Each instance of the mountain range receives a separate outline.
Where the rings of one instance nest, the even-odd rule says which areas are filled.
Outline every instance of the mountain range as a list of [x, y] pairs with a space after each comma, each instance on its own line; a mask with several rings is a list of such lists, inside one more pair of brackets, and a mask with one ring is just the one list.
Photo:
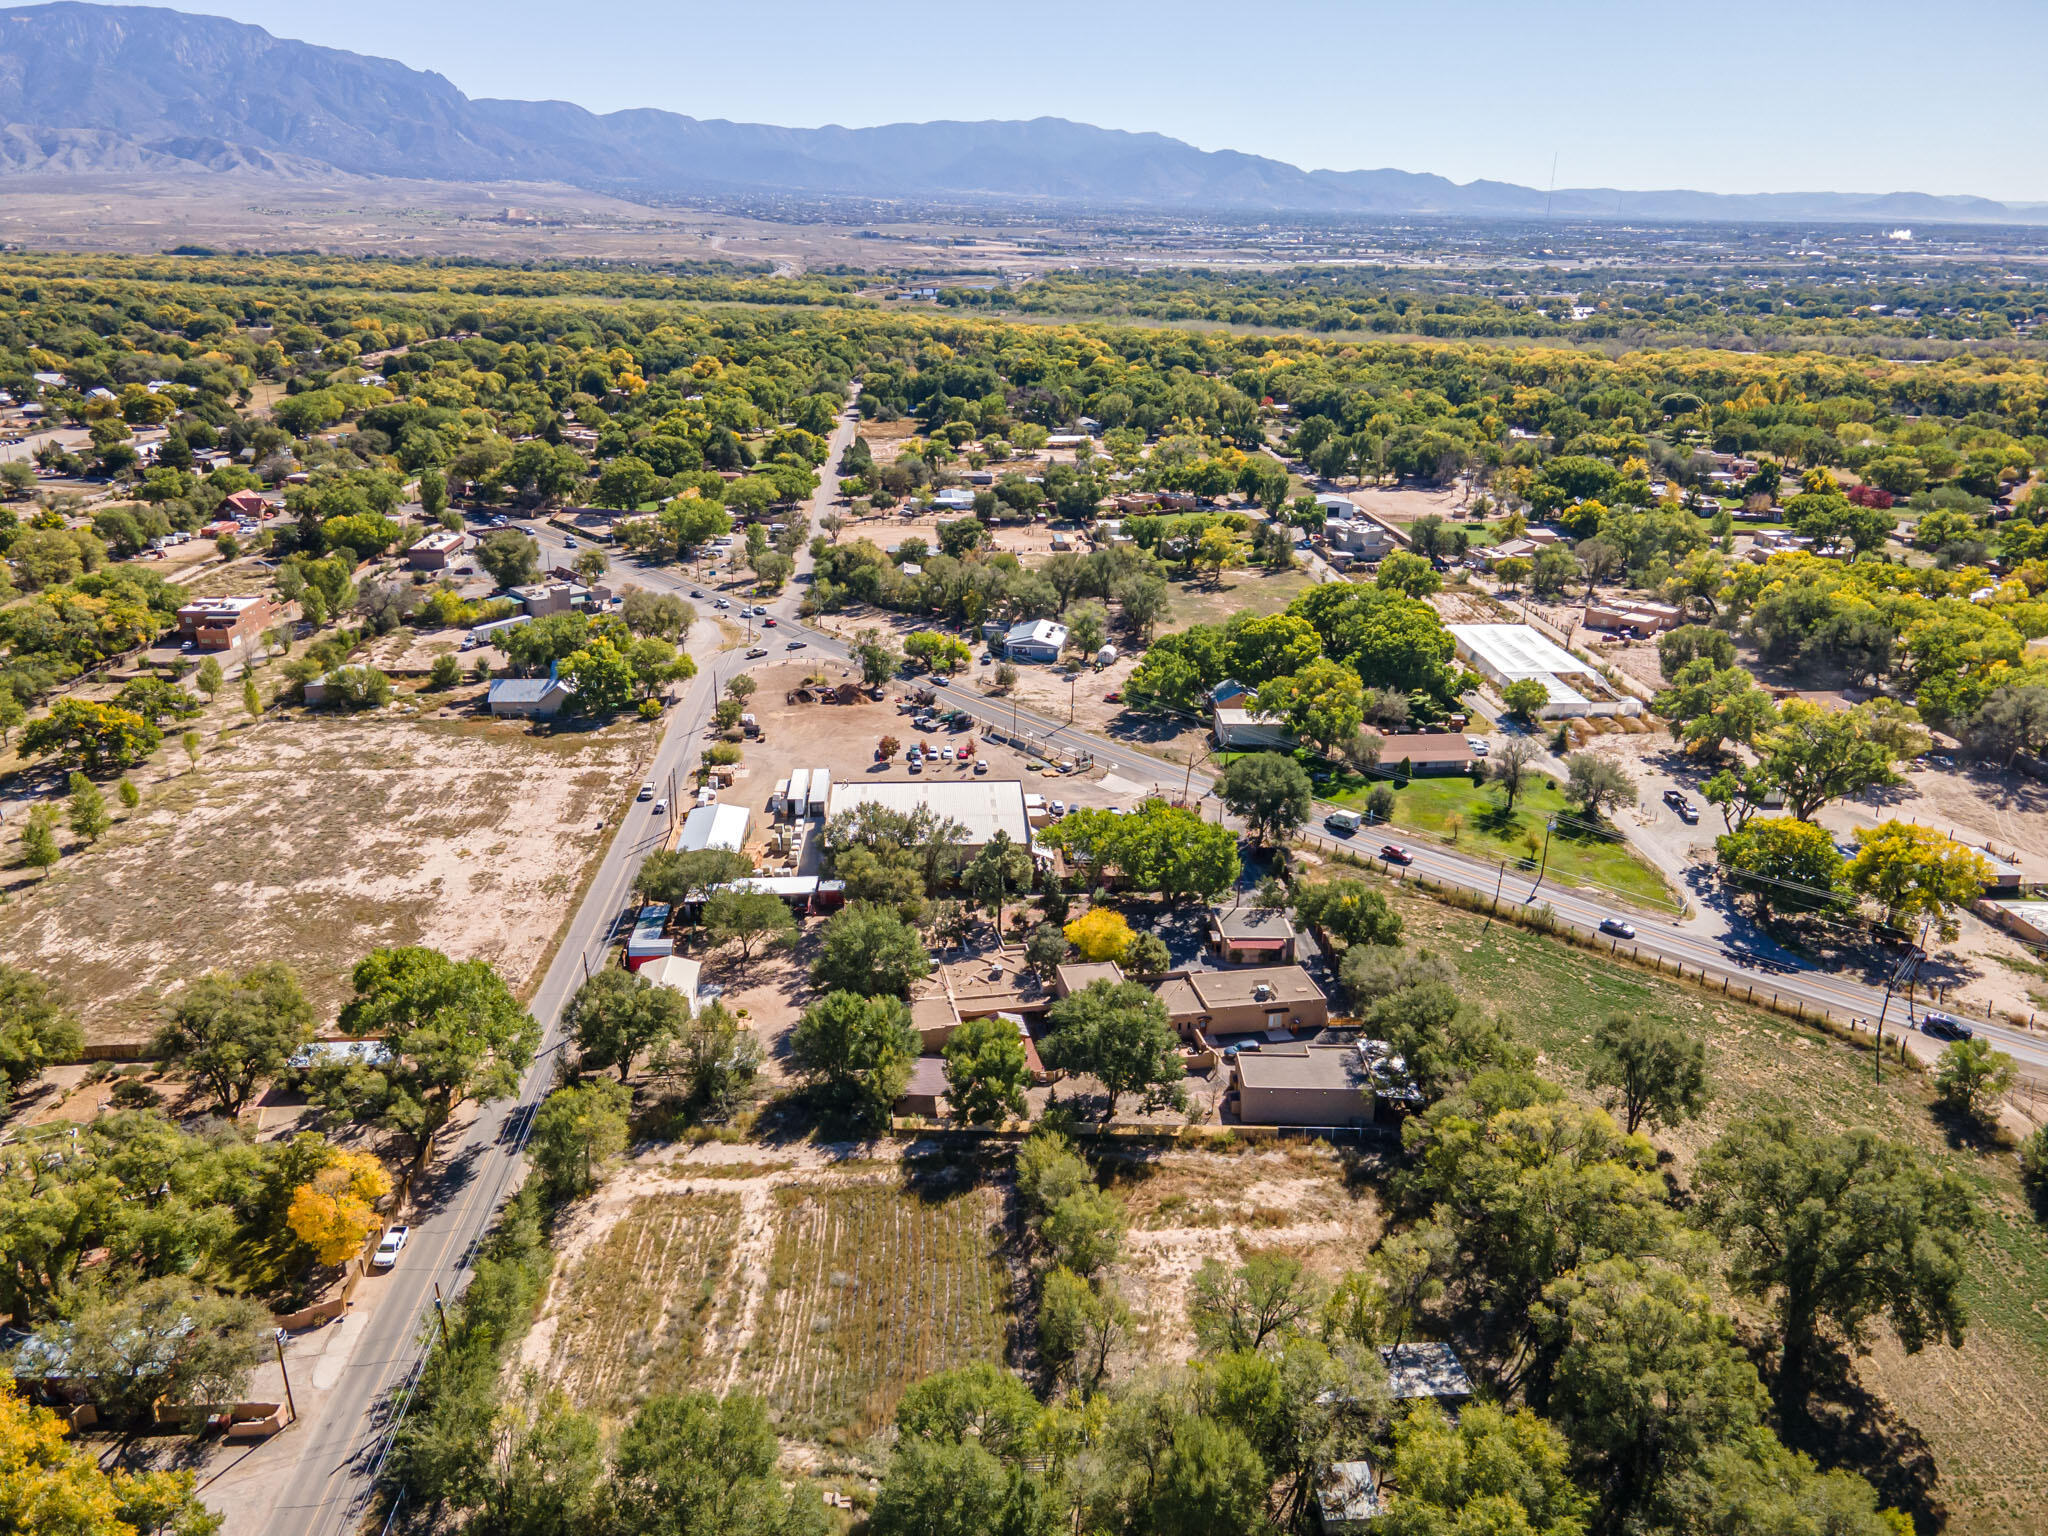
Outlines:
[[1248, 215], [1615, 219], [1650, 221], [1799, 221], [2048, 222], [2048, 206], [1916, 193], [1724, 195], [1678, 190], [1540, 189], [1392, 170], [1308, 171], [1259, 155], [1201, 150], [1164, 135], [1104, 129], [1054, 118], [799, 129], [701, 119], [650, 108], [595, 114], [571, 103], [469, 98], [442, 76], [386, 60], [275, 37], [260, 27], [160, 8], [61, 3], [0, 8], [0, 177], [176, 174], [233, 171], [283, 177], [350, 175], [464, 182], [554, 182], [636, 199], [757, 195], [1058, 206]]

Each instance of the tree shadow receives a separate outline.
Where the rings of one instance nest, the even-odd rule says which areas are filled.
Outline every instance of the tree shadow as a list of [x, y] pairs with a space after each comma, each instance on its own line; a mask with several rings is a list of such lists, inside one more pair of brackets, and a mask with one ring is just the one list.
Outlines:
[[1912, 1518], [1917, 1536], [1930, 1536], [1944, 1529], [1951, 1513], [1938, 1488], [1939, 1468], [1925, 1435], [1858, 1380], [1849, 1357], [1840, 1350], [1828, 1350], [1814, 1362], [1807, 1401], [1799, 1411], [1781, 1411], [1780, 1435], [1787, 1445], [1812, 1457], [1824, 1470], [1844, 1469], [1862, 1476], [1877, 1489], [1880, 1505], [1900, 1509]]

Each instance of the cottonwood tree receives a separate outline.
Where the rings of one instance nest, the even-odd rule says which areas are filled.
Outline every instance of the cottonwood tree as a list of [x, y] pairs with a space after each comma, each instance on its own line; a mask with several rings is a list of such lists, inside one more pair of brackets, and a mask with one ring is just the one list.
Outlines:
[[857, 901], [827, 921], [822, 932], [819, 954], [810, 972], [813, 985], [824, 991], [844, 991], [866, 996], [907, 997], [912, 984], [932, 972], [932, 959], [915, 932], [893, 909]]
[[229, 1120], [239, 1115], [260, 1082], [276, 1077], [313, 1038], [316, 1018], [292, 967], [271, 961], [236, 974], [214, 971], [190, 984], [173, 999], [168, 1022], [158, 1030], [153, 1046], [160, 1056], [189, 1072], [207, 1089], [218, 1113]]
[[593, 974], [572, 997], [564, 1017], [578, 1047], [580, 1068], [587, 1071], [617, 1070], [622, 1084], [630, 1077], [632, 1065], [643, 1054], [657, 1050], [679, 1034], [689, 1019], [689, 1003], [672, 988], [656, 985], [643, 975], [610, 966]]
[[1196, 1338], [1205, 1352], [1259, 1351], [1269, 1339], [1293, 1330], [1319, 1311], [1323, 1301], [1323, 1288], [1295, 1257], [1273, 1253], [1256, 1253], [1233, 1269], [1213, 1259], [1205, 1260], [1194, 1277], [1188, 1307]]
[[953, 1031], [943, 1050], [948, 1087], [948, 1100], [954, 1114], [970, 1124], [992, 1124], [1007, 1119], [1023, 1118], [1027, 1112], [1025, 1090], [1031, 1080], [1022, 1034], [1013, 1022], [994, 1015], [965, 1021]]
[[603, 1079], [560, 1088], [548, 1096], [535, 1115], [529, 1153], [540, 1176], [557, 1200], [581, 1196], [595, 1187], [598, 1167], [626, 1147], [632, 1094], [622, 1084]]
[[910, 1023], [908, 1006], [899, 998], [885, 995], [864, 996], [848, 991], [832, 991], [803, 1011], [790, 1038], [791, 1063], [812, 1078], [829, 1101], [869, 1126], [883, 1123], [904, 1087], [921, 1044]]
[[[144, 1425], [158, 1401], [193, 1408], [240, 1399], [272, 1333], [268, 1311], [252, 1300], [224, 1295], [198, 1286], [184, 1276], [170, 1275], [92, 1292], [82, 1298], [65, 1321], [39, 1330], [38, 1342], [67, 1358], [74, 1376], [103, 1415], [119, 1424]], [[194, 1418], [195, 1429], [204, 1430], [205, 1415]]]
[[1669, 1127], [1697, 1115], [1708, 1097], [1704, 1044], [1665, 1022], [1621, 1012], [1609, 1012], [1595, 1028], [1593, 1062], [1586, 1075], [1589, 1088], [1613, 1088], [1623, 1111], [1626, 1131], [1632, 1135], [1645, 1122]]
[[1064, 1381], [1085, 1395], [1099, 1391], [1107, 1378], [1111, 1359], [1131, 1334], [1133, 1319], [1130, 1309], [1109, 1285], [1093, 1283], [1062, 1265], [1054, 1265], [1040, 1280], [1036, 1328], [1040, 1355], [1056, 1381]]
[[1729, 1249], [1729, 1280], [1739, 1291], [1770, 1303], [1778, 1321], [1781, 1353], [1775, 1399], [1784, 1414], [1803, 1412], [1808, 1380], [1829, 1329], [1853, 1350], [1866, 1348], [1872, 1322], [1884, 1318], [1908, 1354], [1934, 1341], [1961, 1345], [1967, 1316], [1962, 1297], [1964, 1237], [1977, 1221], [1973, 1200], [1957, 1173], [1930, 1170], [1912, 1149], [1859, 1130], [1835, 1135], [1810, 1135], [1785, 1115], [1739, 1122], [1703, 1155], [1696, 1178], [1699, 1218]]
[[1051, 1031], [1042, 1044], [1041, 1055], [1049, 1067], [1095, 1077], [1107, 1092], [1102, 1119], [1113, 1118], [1123, 1094], [1141, 1093], [1143, 1110], [1185, 1107], [1184, 1081], [1186, 1069], [1164, 1006], [1150, 990], [1133, 982], [1116, 984], [1101, 979], [1055, 1003], [1047, 1016]]
[[1608, 806], [1633, 805], [1638, 797], [1637, 787], [1618, 764], [1592, 753], [1573, 753], [1566, 761], [1567, 773], [1566, 794], [1580, 804], [1588, 816], [1598, 820]]
[[644, 901], [679, 907], [708, 894], [715, 887], [743, 879], [753, 873], [751, 860], [735, 850], [709, 848], [689, 851], [657, 850], [649, 854], [636, 876], [635, 886]]
[[1283, 842], [1310, 817], [1314, 790], [1307, 772], [1290, 756], [1265, 751], [1237, 758], [1228, 765], [1218, 790], [1218, 797], [1231, 812], [1245, 819], [1259, 843], [1269, 846]]
[[2010, 1055], [1996, 1050], [1985, 1041], [1972, 1038], [1955, 1041], [1945, 1048], [1937, 1062], [1934, 1079], [1937, 1092], [1948, 1108], [1982, 1126], [1996, 1125], [1998, 1099], [2011, 1088], [2017, 1076], [2017, 1064]]
[[773, 893], [722, 889], [714, 892], [704, 906], [704, 921], [715, 943], [737, 945], [741, 967], [749, 966], [757, 954], [795, 943], [799, 927], [785, 902]]
[[47, 1067], [77, 1060], [85, 1045], [81, 1023], [63, 996], [47, 982], [26, 969], [0, 962], [0, 1074], [5, 1076], [9, 1094], [17, 1092]]
[[322, 1103], [362, 1121], [409, 1134], [416, 1144], [416, 1165], [424, 1166], [439, 1131], [463, 1103], [511, 1097], [539, 1042], [540, 1029], [489, 963], [480, 959], [458, 962], [434, 949], [413, 946], [375, 950], [355, 967], [352, 977], [355, 996], [341, 1011], [340, 1025], [352, 1035], [380, 1037], [384, 1060], [327, 1062], [315, 1070], [313, 1087]]
[[1954, 914], [1981, 896], [1993, 878], [1991, 866], [1978, 852], [1934, 829], [1893, 820], [1878, 827], [1854, 829], [1859, 850], [1842, 872], [1848, 888], [1880, 905], [1888, 925], [1909, 930], [1918, 919], [1932, 920], [1943, 939], [1952, 942], [1960, 931]]

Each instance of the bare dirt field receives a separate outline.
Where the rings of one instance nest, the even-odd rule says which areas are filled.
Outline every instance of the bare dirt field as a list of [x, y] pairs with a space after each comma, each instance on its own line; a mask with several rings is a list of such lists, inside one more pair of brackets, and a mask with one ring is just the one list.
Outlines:
[[347, 970], [373, 946], [418, 943], [493, 961], [516, 991], [531, 985], [603, 839], [597, 827], [635, 783], [656, 742], [653, 728], [636, 722], [596, 732], [533, 736], [523, 724], [474, 718], [341, 717], [293, 713], [211, 737], [195, 770], [173, 742], [134, 775], [144, 800], [93, 847], [62, 834], [67, 856], [45, 880], [17, 867], [18, 818], [7, 839], [9, 902], [0, 909], [0, 953], [61, 981], [82, 1003], [89, 1038], [128, 1041], [148, 1034], [168, 992], [208, 969], [282, 959], [296, 966], [317, 1009], [329, 1018], [346, 995]]
[[1236, 1152], [1181, 1151], [1107, 1163], [1111, 1187], [1125, 1199], [1131, 1222], [1126, 1252], [1115, 1268], [1115, 1280], [1124, 1298], [1143, 1319], [1137, 1352], [1153, 1363], [1186, 1362], [1195, 1348], [1186, 1317], [1193, 1274], [1210, 1258], [1233, 1267], [1253, 1252], [1279, 1252], [1295, 1257], [1327, 1283], [1362, 1262], [1383, 1225], [1378, 1204], [1368, 1189], [1347, 1187], [1342, 1156], [1321, 1143], [1299, 1143], [1281, 1149]]

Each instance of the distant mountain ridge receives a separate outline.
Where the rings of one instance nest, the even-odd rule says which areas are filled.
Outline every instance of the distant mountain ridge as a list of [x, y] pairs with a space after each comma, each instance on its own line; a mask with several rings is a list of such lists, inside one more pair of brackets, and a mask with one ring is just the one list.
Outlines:
[[0, 8], [0, 176], [128, 174], [237, 170], [287, 177], [345, 174], [468, 182], [551, 181], [631, 197], [773, 193], [934, 201], [957, 200], [1249, 214], [1614, 218], [1659, 221], [1900, 220], [2048, 223], [2048, 206], [1916, 193], [1723, 195], [1686, 191], [1540, 190], [1487, 180], [1460, 185], [1439, 176], [1393, 170], [1308, 171], [1262, 156], [1199, 149], [1164, 135], [1103, 129], [1059, 119], [796, 129], [695, 118], [651, 108], [596, 114], [569, 103], [467, 98], [442, 76], [389, 61], [279, 38], [256, 26], [159, 8], [63, 3]]

